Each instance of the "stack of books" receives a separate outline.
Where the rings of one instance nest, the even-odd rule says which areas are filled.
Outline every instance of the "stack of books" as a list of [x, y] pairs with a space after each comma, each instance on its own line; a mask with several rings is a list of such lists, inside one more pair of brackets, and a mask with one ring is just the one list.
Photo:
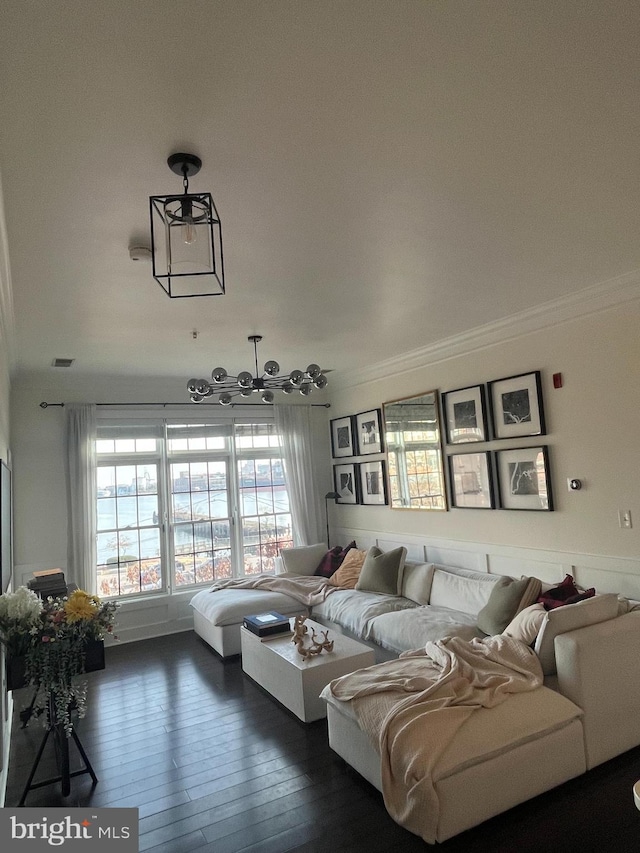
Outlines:
[[275, 611], [270, 612], [254, 615], [245, 616], [243, 620], [243, 627], [255, 634], [261, 638], [273, 637], [282, 634], [291, 633], [290, 619]]
[[33, 572], [33, 579], [27, 584], [30, 589], [38, 594], [41, 598], [45, 599], [49, 597], [59, 597], [67, 595], [67, 586], [63, 570], [58, 568]]

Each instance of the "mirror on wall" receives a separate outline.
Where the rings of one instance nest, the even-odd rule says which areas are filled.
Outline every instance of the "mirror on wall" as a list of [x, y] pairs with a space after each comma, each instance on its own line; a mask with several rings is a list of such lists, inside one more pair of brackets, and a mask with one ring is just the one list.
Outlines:
[[383, 403], [385, 439], [388, 455], [388, 472], [390, 503], [392, 508], [435, 510], [447, 509], [438, 409], [437, 392], [432, 391], [407, 398]]

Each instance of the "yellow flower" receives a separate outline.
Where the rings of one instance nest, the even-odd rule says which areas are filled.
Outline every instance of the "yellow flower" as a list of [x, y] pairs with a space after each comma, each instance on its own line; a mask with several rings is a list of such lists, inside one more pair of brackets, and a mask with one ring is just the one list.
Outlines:
[[98, 605], [94, 598], [81, 590], [75, 590], [69, 597], [64, 606], [64, 608], [68, 622], [72, 623], [77, 621], [90, 620], [95, 616], [98, 611]]

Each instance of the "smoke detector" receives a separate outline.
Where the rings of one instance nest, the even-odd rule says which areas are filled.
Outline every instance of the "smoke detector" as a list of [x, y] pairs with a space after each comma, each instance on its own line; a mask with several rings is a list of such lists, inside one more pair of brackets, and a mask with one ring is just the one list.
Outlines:
[[131, 246], [129, 249], [129, 256], [132, 261], [149, 261], [152, 255], [150, 247], [144, 246]]

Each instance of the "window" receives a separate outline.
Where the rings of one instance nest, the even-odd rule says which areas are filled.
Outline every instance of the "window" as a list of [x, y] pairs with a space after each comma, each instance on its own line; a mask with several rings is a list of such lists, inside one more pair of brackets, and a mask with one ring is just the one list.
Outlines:
[[98, 427], [97, 516], [97, 556], [98, 590], [101, 595], [128, 596], [185, 589], [220, 579], [273, 571], [279, 549], [293, 545], [290, 509], [278, 436], [272, 423], [175, 424], [159, 422], [144, 425], [104, 424]]

